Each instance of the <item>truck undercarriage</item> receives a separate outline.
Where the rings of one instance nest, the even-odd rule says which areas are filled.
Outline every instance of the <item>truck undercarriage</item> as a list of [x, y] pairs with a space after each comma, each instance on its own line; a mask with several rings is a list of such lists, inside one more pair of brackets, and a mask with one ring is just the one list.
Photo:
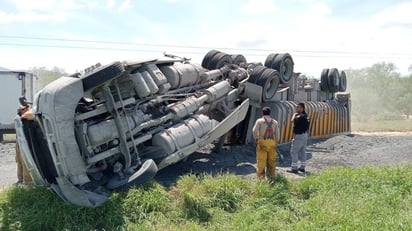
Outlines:
[[280, 102], [277, 98], [286, 92], [290, 93], [292, 89], [288, 82], [297, 78], [293, 76], [293, 62], [289, 54], [270, 55], [264, 65], [257, 63], [248, 63], [242, 55], [229, 55], [212, 49], [205, 57], [201, 65], [190, 63], [187, 59], [171, 58], [160, 60], [128, 61], [116, 62], [103, 66], [98, 65], [88, 68], [84, 73], [60, 78], [48, 85], [36, 95], [33, 105], [36, 121], [15, 120], [18, 137], [25, 161], [36, 183], [49, 186], [66, 201], [82, 206], [95, 207], [106, 201], [108, 192], [144, 183], [153, 178], [158, 170], [182, 160], [201, 147], [214, 141], [231, 131], [238, 142], [248, 143], [247, 131], [249, 122], [255, 119], [256, 109], [262, 105]]

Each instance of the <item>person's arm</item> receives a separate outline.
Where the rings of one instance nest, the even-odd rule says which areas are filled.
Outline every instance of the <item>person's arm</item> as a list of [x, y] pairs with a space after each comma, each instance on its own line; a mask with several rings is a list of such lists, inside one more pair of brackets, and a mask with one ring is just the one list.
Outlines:
[[253, 136], [253, 137], [255, 140], [257, 144], [259, 138], [260, 124], [258, 121], [256, 121], [254, 126], [252, 130]]
[[290, 122], [294, 122], [295, 118], [298, 114], [299, 113], [294, 113], [292, 117]]
[[29, 120], [33, 120], [34, 118], [34, 117], [33, 113], [31, 109], [28, 110], [21, 115], [21, 118]]

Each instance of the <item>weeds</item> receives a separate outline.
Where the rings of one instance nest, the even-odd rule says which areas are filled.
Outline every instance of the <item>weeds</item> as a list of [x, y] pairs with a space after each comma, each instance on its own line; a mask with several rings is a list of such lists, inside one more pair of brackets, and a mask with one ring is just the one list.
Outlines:
[[404, 166], [375, 168], [369, 167], [356, 169], [346, 168], [338, 168], [330, 169], [318, 175], [313, 175], [298, 181], [290, 181], [282, 177], [274, 181], [252, 181], [228, 174], [223, 174], [213, 177], [208, 175], [198, 176], [191, 175], [183, 176], [174, 187], [166, 188], [153, 182], [142, 187], [130, 189], [127, 193], [113, 193], [109, 201], [102, 206], [94, 209], [78, 207], [64, 203], [56, 195], [41, 187], [12, 187], [0, 193], [0, 230], [207, 230], [382, 230], [412, 230], [412, 165]]

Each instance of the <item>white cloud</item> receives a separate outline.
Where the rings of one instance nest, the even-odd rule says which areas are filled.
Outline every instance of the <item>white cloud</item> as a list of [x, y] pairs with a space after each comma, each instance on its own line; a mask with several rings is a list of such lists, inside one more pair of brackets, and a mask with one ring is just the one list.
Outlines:
[[13, 0], [13, 2], [18, 10], [21, 11], [36, 11], [34, 10], [43, 11], [49, 11], [54, 8], [55, 4], [56, 6], [56, 1], [54, 0], [43, 0], [39, 1], [25, 0]]
[[255, 15], [259, 15], [273, 12], [277, 10], [279, 8], [274, 4], [273, 0], [248, 0], [248, 2], [240, 8], [240, 11], [247, 14]]
[[76, 0], [62, 0], [60, 1], [50, 0], [34, 1], [28, 0], [13, 0], [13, 4], [15, 5], [16, 9], [15, 11], [0, 11], [0, 24], [26, 22], [34, 22], [54, 20], [63, 21], [66, 17], [66, 10], [75, 10], [80, 9], [85, 6], [81, 4], [74, 1]]
[[[192, 0], [166, 0], [168, 3], [173, 4], [177, 4], [175, 3], [182, 4], [192, 4], [195, 2]], [[196, 4], [197, 2], [200, 6], [201, 2], [200, 1], [196, 1]], [[209, 4], [211, 2], [210, 0]]]
[[332, 12], [329, 6], [325, 4], [321, 3], [315, 3], [311, 5], [310, 5], [306, 11], [300, 16], [302, 22], [303, 21], [308, 21], [306, 20], [312, 21], [322, 19], [331, 15], [331, 11]]
[[85, 5], [81, 3], [79, 3], [74, 0], [61, 0], [60, 2], [59, 0], [58, 8], [65, 10], [75, 10], [80, 9], [85, 7]]
[[[302, 35], [300, 41], [293, 41], [301, 44], [301, 49], [312, 50], [326, 50], [344, 52], [341, 54], [320, 54], [324, 56], [334, 56], [330, 58], [326, 57], [323, 62], [333, 64], [332, 61], [336, 63], [335, 66], [345, 69], [349, 67], [358, 68], [369, 66], [377, 62], [392, 62], [396, 64], [401, 72], [406, 73], [409, 60], [407, 56], [396, 55], [402, 53], [412, 54], [412, 45], [410, 42], [412, 39], [412, 18], [409, 16], [412, 11], [412, 3], [403, 3], [384, 9], [378, 13], [364, 17], [355, 19], [347, 18], [334, 18], [330, 16], [334, 13], [325, 6], [313, 6], [300, 18], [297, 30]], [[320, 60], [320, 58], [315, 57], [315, 60]], [[412, 55], [408, 55], [410, 60]]]
[[62, 21], [66, 18], [64, 14], [56, 13], [43, 13], [29, 12], [13, 13], [9, 13], [0, 11], [0, 24], [16, 23], [25, 22], [35, 22], [42, 21], [57, 20]]
[[412, 19], [411, 15], [412, 9], [412, 3], [410, 2], [406, 2], [392, 7], [390, 7], [381, 12], [371, 19], [382, 27], [389, 27], [408, 26], [409, 24], [409, 28], [412, 28]]
[[116, 0], [107, 0], [107, 8], [111, 9], [112, 8], [115, 6], [116, 2]]
[[299, 0], [299, 2], [307, 4], [308, 3], [315, 3], [319, 0]]
[[[133, 36], [134, 42], [139, 43], [187, 45], [220, 48], [265, 49], [270, 51], [222, 49], [224, 52], [243, 53], [249, 61], [263, 62], [269, 53], [289, 51], [295, 60], [295, 70], [318, 77], [322, 69], [326, 67], [336, 67], [340, 69], [355, 68], [360, 68], [384, 61], [394, 62], [403, 72], [407, 72], [407, 68], [411, 63], [411, 55], [409, 58], [387, 55], [395, 53], [412, 53], [412, 29], [405, 29], [412, 21], [409, 12], [412, 12], [412, 3], [395, 4], [374, 15], [364, 15], [360, 18], [336, 17], [329, 5], [315, 2], [301, 5], [307, 9], [300, 11], [279, 11], [275, 14], [266, 14], [261, 17], [249, 17], [245, 15], [239, 18], [211, 29], [210, 22], [206, 19], [202, 19], [198, 28], [207, 28], [190, 31], [183, 36], [164, 29], [164, 25], [144, 18], [138, 19], [149, 27], [140, 33], [124, 35], [123, 41], [129, 41], [128, 36]], [[193, 57], [195, 62], [200, 62], [208, 49], [190, 49], [167, 47], [151, 47], [135, 46], [133, 51], [110, 51], [70, 49], [63, 49], [65, 56], [61, 56], [62, 49], [42, 48], [41, 52], [31, 52], [36, 55], [21, 54], [13, 59], [8, 59], [4, 66], [13, 68], [12, 63], [23, 65], [15, 68], [23, 68], [28, 65], [33, 66], [57, 66], [65, 68], [69, 73], [76, 69], [83, 68], [97, 62], [109, 62], [114, 60], [139, 59], [145, 56], [160, 57], [163, 50], [178, 55]], [[0, 12], [0, 23], [9, 22], [37, 20], [59, 20], [64, 19], [63, 5], [57, 4], [57, 10], [47, 12], [32, 10], [36, 7], [26, 7], [34, 12], [22, 12], [12, 13]], [[242, 7], [245, 14], [249, 11], [260, 13], [273, 11], [277, 9], [272, 1], [264, 0], [248, 2], [247, 6]], [[108, 0], [103, 3], [114, 4], [112, 9], [123, 10], [130, 9], [134, 2], [129, 0], [117, 1]], [[107, 4], [101, 5], [93, 0], [83, 4], [85, 8], [102, 7], [107, 9]], [[344, 54], [328, 53], [298, 52], [303, 51], [338, 51]], [[97, 40], [90, 31], [88, 40]], [[151, 53], [138, 51], [138, 49], [156, 51]], [[258, 8], [272, 3], [272, 7], [264, 7], [263, 11]], [[286, 13], [290, 16], [287, 20], [283, 20]], [[81, 40], [87, 35], [78, 35]], [[24, 61], [18, 58], [25, 55]], [[172, 2], [187, 0], [168, 0]], [[75, 0], [67, 0], [75, 3]], [[54, 14], [51, 12], [63, 12]]]
[[[411, 64], [412, 52], [412, 21], [410, 14], [412, 10], [412, 3], [406, 3], [395, 5], [373, 15], [365, 15], [359, 18], [336, 17], [329, 5], [313, 1], [303, 12], [297, 12], [288, 19], [274, 26], [273, 22], [279, 19], [274, 15], [260, 19], [244, 19], [226, 26], [218, 31], [208, 31], [198, 43], [205, 46], [234, 48], [238, 43], [240, 48], [264, 49], [269, 51], [247, 50], [242, 50], [248, 60], [263, 62], [270, 51], [281, 52], [289, 51], [295, 60], [295, 70], [303, 72], [318, 77], [323, 68], [335, 67], [342, 69], [366, 67], [378, 62], [394, 62], [402, 73], [407, 73], [407, 67]], [[238, 51], [228, 50], [222, 50], [229, 53]], [[410, 56], [401, 55], [406, 53]]]
[[124, 0], [119, 7], [119, 11], [125, 11], [125, 10], [133, 8], [133, 6], [131, 2], [131, 0]]
[[145, 37], [141, 36], [137, 36], [134, 40], [134, 43], [140, 44], [149, 43]]
[[[270, 28], [270, 23], [257, 20], [251, 20], [244, 22], [235, 22], [227, 27], [220, 30], [211, 31], [207, 31], [205, 35], [201, 40], [203, 40], [198, 44], [209, 44], [206, 46], [217, 47], [228, 47], [232, 48], [236, 47], [241, 44], [247, 44], [266, 39], [270, 40], [275, 38], [275, 33]], [[254, 48], [260, 48], [255, 46]], [[238, 47], [241, 48], [246, 48], [244, 47]]]
[[36, 48], [30, 54], [24, 50], [27, 48], [18, 49], [5, 47], [1, 52], [7, 52], [8, 56], [7, 60], [2, 61], [1, 66], [5, 68], [18, 70], [21, 69], [28, 69], [31, 67], [43, 67], [50, 68], [57, 67], [62, 68], [69, 73], [73, 73], [79, 70], [82, 70], [97, 63], [104, 65], [114, 61], [134, 60], [139, 59], [149, 59], [158, 58], [162, 56], [161, 52], [156, 53], [129, 51], [103, 50], [79, 49], [60, 49]]
[[90, 9], [100, 8], [99, 7], [101, 6], [99, 1], [97, 0], [89, 0], [89, 2], [88, 0], [86, 4], [85, 2], [86, 7]]
[[[40, 0], [36, 1], [28, 0], [13, 0], [13, 2], [18, 12], [31, 12], [35, 11], [42, 12], [54, 12], [60, 10], [70, 10], [84, 8], [85, 4], [77, 2], [76, 0]], [[89, 1], [87, 2], [92, 2], [97, 3], [96, 1]]]

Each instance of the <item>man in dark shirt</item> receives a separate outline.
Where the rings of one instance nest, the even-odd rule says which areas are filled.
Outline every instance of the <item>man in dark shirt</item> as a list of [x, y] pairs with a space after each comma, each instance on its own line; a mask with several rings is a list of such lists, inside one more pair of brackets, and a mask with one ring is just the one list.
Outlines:
[[[294, 124], [293, 130], [294, 134], [294, 140], [293, 138], [290, 152], [292, 160], [291, 166], [291, 170], [287, 171], [295, 174], [300, 171], [304, 173], [305, 171], [306, 152], [307, 140], [308, 137], [307, 132], [310, 123], [309, 118], [305, 111], [305, 107], [304, 103], [298, 103], [296, 108], [296, 112], [293, 116], [291, 120]], [[298, 159], [300, 161], [300, 165], [298, 169]]]

